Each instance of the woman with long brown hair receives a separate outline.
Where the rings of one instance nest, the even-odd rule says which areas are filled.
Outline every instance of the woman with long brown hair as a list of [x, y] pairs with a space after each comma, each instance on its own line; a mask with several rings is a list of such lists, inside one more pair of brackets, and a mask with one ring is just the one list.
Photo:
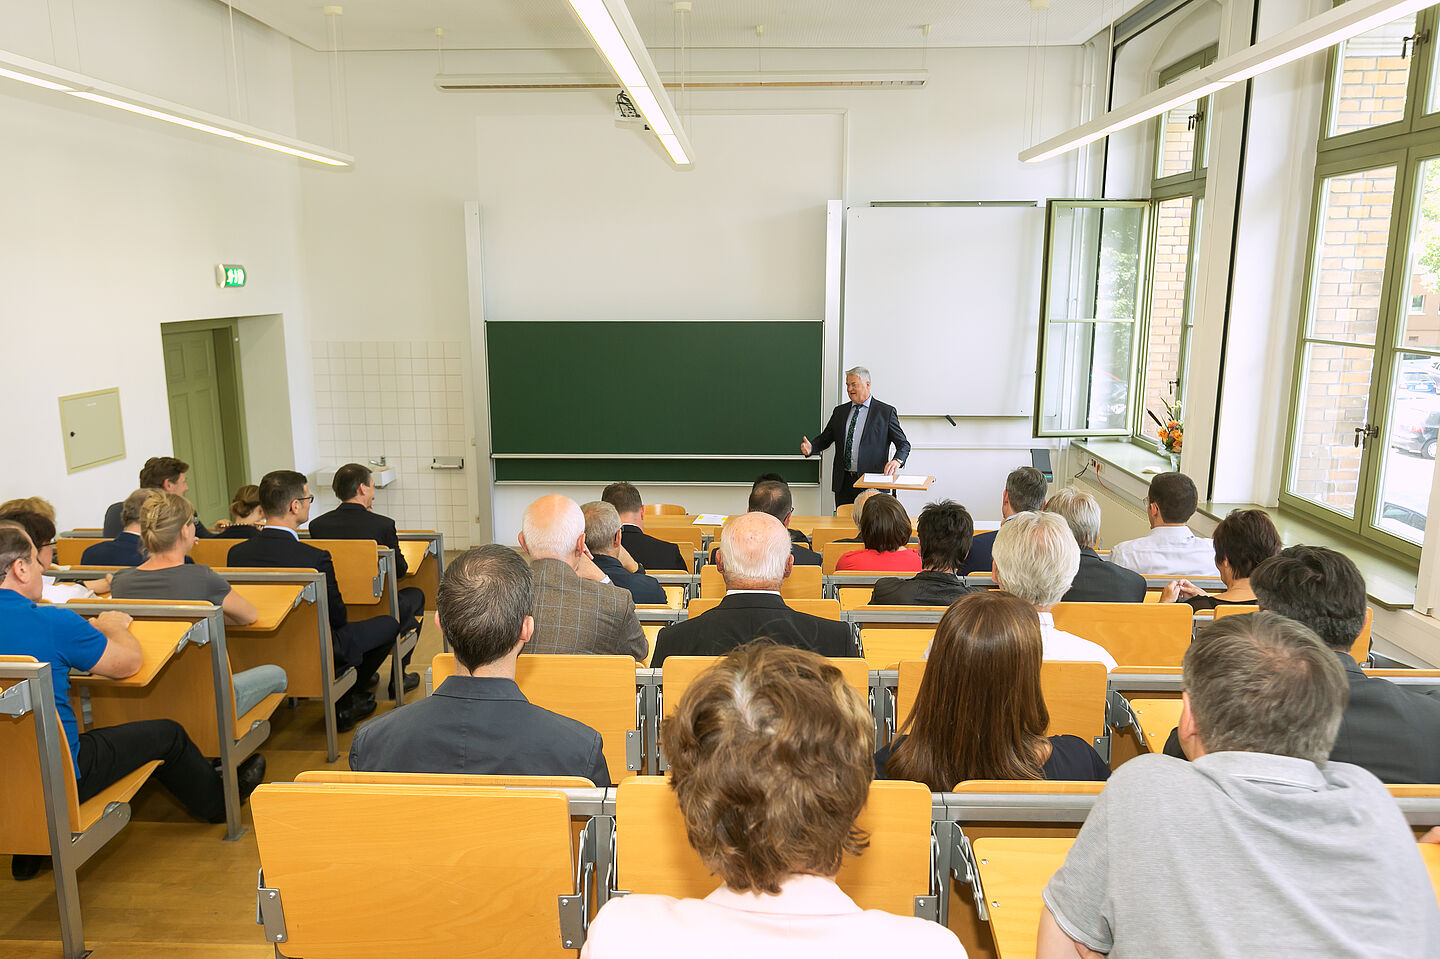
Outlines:
[[948, 609], [940, 621], [914, 707], [899, 738], [876, 754], [877, 778], [919, 781], [936, 791], [947, 791], [966, 779], [1106, 780], [1110, 770], [1088, 742], [1072, 735], [1045, 737], [1050, 718], [1041, 691], [1042, 638], [1037, 613], [1027, 602], [1001, 591], [984, 591], [963, 596]]

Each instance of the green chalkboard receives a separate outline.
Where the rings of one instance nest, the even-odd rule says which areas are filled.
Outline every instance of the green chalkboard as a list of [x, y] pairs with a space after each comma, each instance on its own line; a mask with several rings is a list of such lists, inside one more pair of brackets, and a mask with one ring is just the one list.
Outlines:
[[[798, 453], [799, 436], [820, 427], [822, 322], [618, 322], [492, 322], [485, 325], [492, 447], [495, 454], [589, 454], [620, 458], [693, 454], [748, 460]], [[538, 467], [543, 460], [518, 460], [502, 470], [497, 460], [497, 479], [557, 479], [556, 466]], [[699, 480], [729, 476], [739, 464], [723, 460], [686, 460], [685, 474]], [[568, 471], [592, 472], [572, 459]]]

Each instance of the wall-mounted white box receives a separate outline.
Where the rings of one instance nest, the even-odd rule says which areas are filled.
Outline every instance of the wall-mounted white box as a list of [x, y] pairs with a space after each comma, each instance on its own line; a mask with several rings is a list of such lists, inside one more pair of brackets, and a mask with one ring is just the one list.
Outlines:
[[62, 438], [68, 473], [74, 472], [125, 458], [125, 449], [118, 387], [59, 397]]

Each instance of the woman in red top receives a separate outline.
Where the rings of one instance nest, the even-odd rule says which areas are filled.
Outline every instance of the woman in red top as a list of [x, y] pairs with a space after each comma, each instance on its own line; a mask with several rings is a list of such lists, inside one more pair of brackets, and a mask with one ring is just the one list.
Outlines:
[[859, 520], [859, 529], [865, 549], [842, 554], [837, 561], [836, 570], [920, 572], [921, 560], [918, 551], [906, 548], [911, 534], [911, 521], [898, 499], [892, 496], [877, 495], [869, 498]]

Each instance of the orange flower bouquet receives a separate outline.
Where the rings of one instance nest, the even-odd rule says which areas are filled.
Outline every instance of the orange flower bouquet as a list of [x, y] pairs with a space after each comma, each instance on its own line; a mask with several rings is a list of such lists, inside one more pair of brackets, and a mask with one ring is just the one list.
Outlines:
[[1179, 454], [1183, 447], [1184, 424], [1179, 403], [1172, 404], [1162, 398], [1161, 402], [1165, 406], [1166, 417], [1163, 421], [1151, 411], [1145, 411], [1158, 426], [1157, 436], [1165, 452], [1172, 454]]

